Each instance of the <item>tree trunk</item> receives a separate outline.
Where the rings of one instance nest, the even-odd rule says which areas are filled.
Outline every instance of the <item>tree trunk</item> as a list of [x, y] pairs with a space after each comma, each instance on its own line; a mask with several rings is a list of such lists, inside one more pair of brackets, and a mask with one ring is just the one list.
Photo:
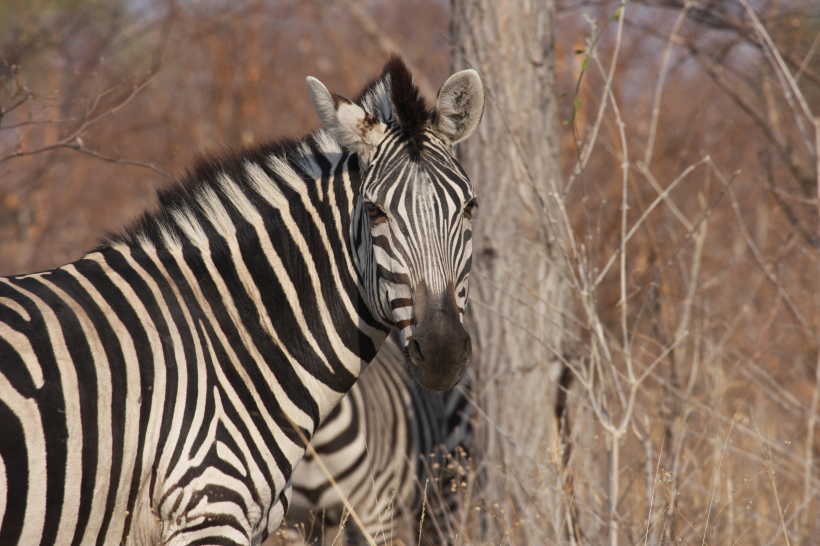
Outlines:
[[487, 537], [491, 542], [513, 544], [564, 540], [572, 526], [561, 508], [568, 500], [564, 494], [563, 459], [556, 409], [566, 346], [564, 312], [568, 300], [561, 249], [564, 231], [557, 200], [562, 188], [557, 155], [558, 138], [556, 128], [557, 100], [555, 86], [552, 23], [555, 1], [487, 0], [453, 0], [454, 69], [475, 68], [485, 84], [486, 104], [483, 120], [476, 135], [459, 145], [458, 156], [477, 189], [479, 208], [475, 217], [473, 272], [471, 277], [470, 314], [479, 371], [478, 398], [489, 418], [480, 423], [485, 431], [483, 459], [487, 500], [498, 505]]

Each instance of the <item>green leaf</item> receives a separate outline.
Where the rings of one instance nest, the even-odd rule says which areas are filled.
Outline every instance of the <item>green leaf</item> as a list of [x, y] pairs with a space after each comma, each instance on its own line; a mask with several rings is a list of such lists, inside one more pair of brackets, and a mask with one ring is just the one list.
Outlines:
[[582, 65], [581, 70], [584, 71], [587, 69], [589, 61], [589, 57], [586, 57], [583, 62]]
[[576, 108], [580, 108], [582, 105], [583, 104], [581, 100], [577, 97], [575, 97], [574, 102], [574, 107]]

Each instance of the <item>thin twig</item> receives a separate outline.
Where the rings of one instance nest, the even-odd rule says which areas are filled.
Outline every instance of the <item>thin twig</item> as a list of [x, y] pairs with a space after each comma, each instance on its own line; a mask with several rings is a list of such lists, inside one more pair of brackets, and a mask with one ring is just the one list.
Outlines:
[[376, 543], [353, 508], [346, 496], [310, 442], [305, 436], [300, 426], [296, 425], [286, 413], [283, 413], [288, 420], [292, 428], [297, 434], [305, 446], [307, 450], [316, 462], [341, 500], [345, 508], [353, 519], [370, 546], [376, 546]]
[[[623, 239], [620, 244], [607, 263], [595, 279], [593, 286], [598, 286], [608, 272], [615, 260], [624, 251], [625, 245], [637, 231], [652, 211], [662, 202], [666, 199], [671, 191], [690, 173], [696, 168], [711, 161], [710, 156], [706, 156], [699, 161], [691, 165], [672, 182], [652, 203], [635, 223]], [[692, 233], [697, 226], [693, 226], [688, 233]]]
[[418, 546], [420, 546], [423, 532], [423, 525], [426, 507], [427, 507], [427, 487], [429, 483], [429, 477], [425, 482], [423, 493], [423, 501], [420, 521], [419, 528], [419, 533]]
[[661, 442], [661, 447], [658, 454], [658, 462], [656, 467], [655, 476], [653, 483], [652, 493], [649, 505], [647, 520], [647, 528], [644, 539], [644, 546], [647, 546], [649, 533], [650, 529], [650, 525], [652, 514], [652, 510], [654, 503], [654, 499], [659, 473], [661, 459], [663, 451], [663, 447], [665, 439], [664, 437]]
[[731, 186], [737, 177], [733, 176], [728, 182], [723, 178], [724, 185], [718, 195], [693, 225], [693, 228], [687, 233], [655, 276], [650, 286], [649, 292], [644, 298], [643, 302], [635, 319], [633, 329], [636, 333], [638, 330], [638, 326], [648, 303], [650, 297], [654, 290], [657, 290], [660, 280], [666, 272], [668, 268], [673, 262], [677, 255], [695, 234], [702, 222], [706, 220]]
[[105, 118], [114, 114], [124, 107], [139, 93], [154, 81], [157, 74], [153, 74], [141, 83], [134, 86], [129, 94], [115, 105], [92, 117], [93, 112], [97, 109], [101, 98], [111, 93], [122, 86], [124, 82], [99, 93], [86, 108], [84, 115], [78, 126], [63, 138], [51, 144], [30, 150], [18, 149], [12, 153], [0, 157], [0, 163], [24, 156], [36, 155], [63, 148], [70, 149], [101, 160], [122, 165], [132, 165], [147, 168], [168, 179], [174, 179], [170, 174], [156, 167], [156, 163], [149, 163], [106, 156], [95, 151], [84, 148], [82, 144], [82, 137], [89, 128]]
[[[598, 133], [602, 122], [613, 80], [621, 45], [621, 39], [616, 39], [611, 65], [604, 86], [598, 111], [591, 135], [584, 149], [581, 151], [579, 160], [572, 172], [562, 192], [562, 198], [566, 196], [574, 181], [575, 177], [583, 172], [591, 156], [592, 150], [597, 139]], [[595, 41], [591, 44], [587, 54], [591, 57], [596, 48], [597, 43], [607, 26], [615, 16], [621, 16], [623, 22], [622, 13], [627, 1], [623, 1], [619, 5], [613, 18], [610, 18]], [[576, 88], [580, 88], [580, 76]]]
[[[708, 531], [709, 520], [709, 516], [711, 512], [714, 501], [715, 492], [716, 492], [719, 473], [724, 459], [727, 446], [739, 414], [742, 404], [737, 409], [732, 419], [724, 444], [718, 464], [716, 475], [715, 483], [713, 487], [708, 509], [706, 516], [706, 522], [704, 528], [704, 532], [702, 536], [702, 546], [706, 546], [705, 538]], [[715, 521], [717, 520], [717, 513], [715, 519]]]
[[652, 119], [650, 125], [650, 131], [643, 162], [647, 170], [650, 168], [660, 111], [660, 105], [664, 83], [670, 60], [673, 46], [675, 44], [679, 30], [691, 6], [690, 1], [687, 1], [677, 19], [669, 38], [662, 63], [662, 68], [658, 80], [655, 91], [652, 114]]
[[157, 167], [155, 162], [151, 163], [137, 161], [125, 159], [106, 156], [92, 150], [81, 147], [78, 145], [65, 145], [60, 147], [72, 149], [86, 155], [108, 162], [123, 166], [136, 166], [149, 169], [169, 180], [175, 180], [175, 178], [169, 173]]
[[754, 241], [749, 234], [742, 216], [739, 205], [733, 191], [729, 190], [730, 197], [739, 228], [758, 263], [764, 271], [769, 279], [781, 295], [789, 308], [802, 326], [805, 333], [811, 337], [816, 341], [820, 342], [820, 338], [815, 334], [807, 321], [772, 269], [763, 257]]
[[738, 0], [746, 9], [760, 40], [763, 50], [770, 58], [783, 90], [784, 96], [792, 109], [799, 127], [810, 152], [814, 155], [813, 145], [804, 124], [803, 120], [794, 104], [794, 99], [799, 104], [803, 114], [810, 121], [814, 121], [814, 115], [809, 107], [803, 94], [785, 63], [769, 34], [749, 5], [746, 0]]

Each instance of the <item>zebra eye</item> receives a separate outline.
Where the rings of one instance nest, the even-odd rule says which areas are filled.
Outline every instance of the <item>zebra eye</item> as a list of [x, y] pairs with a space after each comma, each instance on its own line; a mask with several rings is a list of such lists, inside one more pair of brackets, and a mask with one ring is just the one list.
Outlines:
[[369, 217], [372, 224], [379, 224], [384, 222], [388, 219], [382, 210], [377, 206], [375, 204], [368, 202], [364, 202], [364, 208]]
[[464, 208], [464, 217], [467, 219], [471, 219], [473, 210], [475, 208], [478, 206], [477, 200], [474, 198], [467, 203]]

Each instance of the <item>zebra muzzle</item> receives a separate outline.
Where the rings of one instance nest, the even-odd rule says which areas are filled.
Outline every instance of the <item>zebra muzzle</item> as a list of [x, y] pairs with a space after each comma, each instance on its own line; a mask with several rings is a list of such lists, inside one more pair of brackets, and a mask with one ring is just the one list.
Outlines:
[[416, 325], [412, 335], [407, 341], [405, 352], [411, 364], [410, 370], [417, 382], [423, 387], [432, 391], [445, 391], [454, 387], [461, 378], [462, 371], [472, 356], [471, 340], [469, 335], [462, 325], [454, 299], [446, 292], [440, 295], [431, 295], [423, 284], [414, 290], [414, 314], [416, 318]]

